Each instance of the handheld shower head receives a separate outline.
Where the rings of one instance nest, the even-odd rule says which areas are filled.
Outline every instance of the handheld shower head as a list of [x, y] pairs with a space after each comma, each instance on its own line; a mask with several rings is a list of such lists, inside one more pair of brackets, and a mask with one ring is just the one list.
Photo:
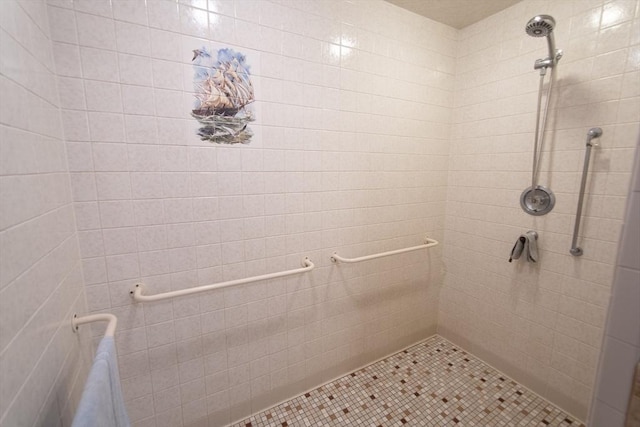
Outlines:
[[554, 18], [548, 15], [538, 15], [529, 20], [525, 28], [527, 34], [533, 37], [542, 37], [549, 36], [552, 32], [555, 26], [555, 22]]
[[547, 58], [538, 60], [534, 66], [535, 69], [543, 69], [542, 72], [548, 67], [552, 67], [555, 65], [562, 55], [562, 51], [556, 51], [553, 31], [555, 27], [555, 21], [553, 17], [549, 15], [538, 15], [529, 20], [525, 28], [527, 34], [533, 37], [546, 37], [547, 39], [549, 54]]

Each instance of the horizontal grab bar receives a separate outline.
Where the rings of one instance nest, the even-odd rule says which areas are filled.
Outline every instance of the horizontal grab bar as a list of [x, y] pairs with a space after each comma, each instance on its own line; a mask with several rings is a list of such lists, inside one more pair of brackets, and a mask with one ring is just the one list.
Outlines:
[[422, 245], [410, 247], [402, 249], [385, 252], [361, 257], [355, 258], [344, 258], [340, 256], [335, 252], [330, 258], [333, 263], [343, 262], [344, 263], [355, 263], [359, 262], [403, 253], [418, 250], [435, 246], [439, 244], [437, 240], [426, 238], [425, 241], [426, 243]]
[[130, 292], [135, 302], [150, 302], [164, 300], [172, 298], [194, 294], [212, 290], [218, 289], [270, 279], [284, 277], [307, 272], [313, 270], [315, 266], [313, 262], [306, 256], [301, 262], [304, 267], [296, 269], [280, 272], [261, 275], [247, 278], [228, 281], [214, 284], [174, 291], [167, 292], [154, 295], [142, 295], [143, 288], [143, 284], [136, 284], [135, 289]]
[[101, 321], [107, 321], [108, 323], [105, 333], [105, 337], [114, 337], [115, 331], [117, 324], [117, 318], [115, 315], [108, 313], [104, 313], [102, 314], [96, 314], [79, 317], [75, 313], [72, 318], [72, 328], [73, 332], [77, 332], [79, 328], [79, 325]]

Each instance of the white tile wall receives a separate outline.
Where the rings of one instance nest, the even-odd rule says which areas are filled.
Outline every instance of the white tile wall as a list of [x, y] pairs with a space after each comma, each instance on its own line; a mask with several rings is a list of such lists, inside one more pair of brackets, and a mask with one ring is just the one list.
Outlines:
[[[640, 2], [633, 0], [597, 1], [529, 1], [520, 3], [459, 32], [454, 114], [448, 186], [444, 256], [446, 274], [439, 305], [438, 332], [467, 348], [581, 419], [585, 420], [593, 387], [624, 212], [624, 207], [638, 133], [638, 37]], [[543, 13], [556, 17], [555, 40], [565, 54], [557, 68], [557, 80], [544, 152], [539, 182], [556, 192], [557, 207], [547, 216], [531, 217], [519, 209], [519, 193], [529, 186], [538, 77], [533, 68], [534, 60], [546, 56], [546, 42], [525, 35], [524, 26], [532, 16]], [[579, 243], [585, 252], [579, 259], [569, 254], [587, 130], [596, 125], [605, 131], [593, 153]], [[516, 236], [530, 229], [539, 231], [540, 263], [532, 266], [522, 262], [506, 262]]]
[[[36, 2], [3, 2], [2, 92], [20, 101], [20, 109], [2, 103], [2, 149], [19, 161], [2, 162], [3, 200], [16, 200], [2, 208], [3, 255], [2, 292], [8, 295], [22, 279], [68, 265], [77, 251], [68, 200], [73, 197], [89, 308], [116, 312], [121, 318], [118, 343], [129, 412], [137, 425], [219, 425], [240, 417], [434, 331], [437, 311], [441, 332], [465, 345], [556, 403], [584, 418], [593, 381], [637, 131], [638, 103], [638, 1], [584, 2], [525, 2], [460, 32], [407, 13], [382, 2], [312, 2], [213, 0], [197, 2], [49, 1], [52, 49], [41, 49], [49, 37], [48, 19]], [[196, 124], [189, 118], [191, 82], [190, 50], [203, 44], [233, 47], [248, 54], [257, 90], [255, 137], [248, 147], [215, 147], [200, 142], [194, 134]], [[557, 96], [542, 174], [559, 196], [555, 212], [545, 218], [526, 217], [514, 203], [527, 182], [536, 80], [530, 64], [544, 54], [545, 44], [522, 35], [523, 24], [536, 13], [552, 13], [557, 19], [556, 39], [566, 53], [559, 67]], [[156, 292], [296, 267], [306, 254], [319, 266], [311, 276], [276, 281], [165, 303], [132, 305], [127, 292], [140, 279]], [[60, 410], [68, 422], [84, 375], [74, 367], [79, 353], [73, 349], [64, 363], [47, 353], [36, 366], [27, 359], [7, 384], [24, 389], [62, 366], [40, 414], [41, 420]], [[334, 250], [356, 255], [416, 244], [425, 233], [442, 240], [447, 192], [447, 279], [439, 308], [440, 248], [429, 252], [429, 264], [417, 253], [359, 266], [330, 266], [327, 256]], [[586, 255], [577, 260], [567, 255], [586, 128], [603, 126], [602, 148], [594, 155], [582, 240]], [[516, 235], [530, 227], [541, 232], [542, 264], [536, 269], [502, 263]], [[38, 75], [52, 77], [55, 62], [71, 183], [69, 190], [62, 147], [55, 86]], [[19, 412], [20, 399], [2, 404], [2, 422], [39, 411]], [[6, 334], [3, 324], [3, 359], [18, 341]], [[48, 185], [35, 200], [24, 197], [25, 190]], [[73, 287], [80, 311], [84, 307], [79, 286]], [[47, 303], [35, 303], [35, 313], [47, 313]], [[35, 327], [43, 317], [35, 314], [26, 320]], [[35, 239], [57, 224], [51, 238]], [[79, 283], [76, 269], [72, 279], [51, 285]], [[56, 261], [37, 269], [42, 256]], [[60, 328], [50, 345], [66, 336]], [[59, 398], [57, 384], [69, 386]], [[62, 258], [50, 258], [63, 246]]]
[[[358, 265], [332, 266], [328, 257], [336, 250], [349, 257], [420, 244], [426, 234], [442, 240], [443, 232], [457, 31], [378, 1], [272, 1], [218, 0], [181, 2], [153, 0], [145, 2], [118, 1], [48, 2], [51, 24], [58, 27], [58, 16], [67, 18], [54, 32], [63, 103], [63, 121], [89, 308], [116, 312], [120, 318], [117, 335], [123, 385], [130, 416], [137, 426], [223, 425], [435, 332], [441, 264], [441, 247]], [[192, 50], [204, 45], [214, 48], [228, 46], [247, 54], [256, 89], [254, 137], [248, 146], [217, 146], [199, 141], [196, 121], [189, 116], [192, 103]], [[133, 304], [128, 291], [141, 280], [150, 294], [299, 267], [302, 257], [309, 256], [318, 266], [311, 274], [157, 303]]]
[[640, 249], [637, 245], [640, 241], [640, 149], [636, 153], [634, 178], [631, 186], [617, 262], [616, 273], [605, 331], [594, 395], [593, 406], [590, 414], [591, 424], [595, 427], [623, 427], [630, 396], [635, 367], [640, 360]]
[[[68, 33], [66, 18], [73, 15], [71, 11], [59, 9], [60, 14], [52, 17], [64, 24], [50, 32], [46, 3], [37, 1], [21, 2], [8, 0], [0, 2], [0, 94], [0, 326], [0, 426], [70, 425], [91, 361], [91, 342], [88, 329], [77, 336], [70, 331], [71, 314], [87, 312], [69, 177], [62, 131], [53, 55], [52, 40], [66, 40]], [[63, 104], [76, 106], [78, 87], [69, 80], [61, 80], [61, 86], [67, 89]], [[85, 194], [90, 189], [78, 184], [73, 190]]]

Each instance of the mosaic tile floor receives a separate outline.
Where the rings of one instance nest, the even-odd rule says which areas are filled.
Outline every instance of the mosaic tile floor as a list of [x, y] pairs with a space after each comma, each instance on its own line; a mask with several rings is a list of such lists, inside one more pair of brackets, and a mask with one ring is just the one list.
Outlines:
[[585, 427], [582, 423], [471, 355], [439, 336], [436, 336], [368, 366], [233, 425], [233, 427], [294, 426], [438, 426], [467, 426], [496, 427], [508, 426], [573, 427]]

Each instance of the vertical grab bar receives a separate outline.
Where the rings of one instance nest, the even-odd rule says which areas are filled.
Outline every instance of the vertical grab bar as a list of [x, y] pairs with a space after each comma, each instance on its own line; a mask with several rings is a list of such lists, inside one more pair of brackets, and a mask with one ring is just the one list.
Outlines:
[[601, 128], [596, 127], [589, 130], [587, 134], [585, 158], [584, 163], [578, 202], [572, 241], [572, 246], [569, 252], [574, 256], [580, 256], [583, 254], [583, 250], [577, 244], [578, 235], [581, 219], [583, 202], [587, 176], [588, 172], [591, 148], [598, 143], [593, 143], [592, 140], [601, 136], [603, 132]]

